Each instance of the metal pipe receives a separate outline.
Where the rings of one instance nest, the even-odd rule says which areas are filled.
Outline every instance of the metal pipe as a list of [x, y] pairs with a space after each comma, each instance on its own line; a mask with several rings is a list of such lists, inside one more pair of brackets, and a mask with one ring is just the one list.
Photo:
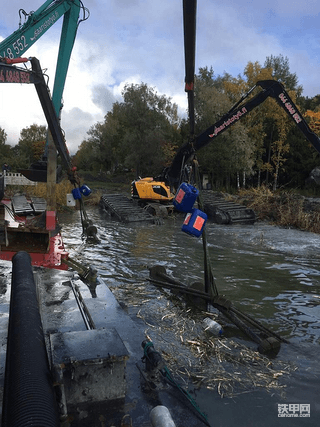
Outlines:
[[13, 259], [10, 307], [6, 361], [2, 421], [2, 427], [23, 427], [27, 426], [40, 427], [60, 426], [58, 410], [49, 365], [39, 309], [30, 256], [27, 252], [20, 251], [14, 255]]
[[90, 313], [83, 299], [78, 286], [76, 286], [73, 282], [73, 280], [69, 280], [69, 282], [73, 291], [79, 309], [85, 324], [87, 330], [96, 329], [94, 322]]

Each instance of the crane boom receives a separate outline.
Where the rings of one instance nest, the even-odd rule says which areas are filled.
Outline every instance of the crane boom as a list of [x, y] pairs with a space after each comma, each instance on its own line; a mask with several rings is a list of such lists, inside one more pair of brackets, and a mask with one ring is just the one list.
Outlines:
[[[183, 166], [192, 156], [196, 152], [210, 143], [217, 137], [236, 123], [266, 100], [269, 97], [274, 98], [278, 105], [282, 108], [298, 127], [307, 139], [320, 154], [320, 138], [312, 131], [300, 112], [281, 83], [274, 80], [263, 80], [257, 82], [255, 86], [244, 96], [224, 115], [215, 123], [209, 127], [192, 141], [187, 142], [181, 146], [173, 160], [171, 165], [166, 171], [166, 175], [164, 178], [169, 184], [175, 186], [179, 185], [179, 179]], [[263, 89], [256, 95], [245, 103], [243, 102], [252, 92], [257, 87]]]
[[47, 0], [43, 5], [34, 12], [27, 14], [24, 11], [20, 10], [24, 15], [28, 17], [25, 23], [18, 29], [0, 43], [0, 57], [6, 57], [10, 59], [21, 57], [43, 35], [62, 17], [64, 17], [62, 26], [59, 50], [58, 58], [56, 68], [54, 84], [52, 92], [52, 101], [58, 117], [62, 104], [61, 102], [71, 54], [73, 48], [79, 21], [80, 10], [82, 6], [80, 0]]
[[34, 57], [30, 59], [32, 70], [23, 69], [10, 65], [6, 64], [4, 59], [0, 59], [0, 83], [11, 83], [34, 84], [52, 136], [56, 148], [59, 153], [64, 166], [70, 174], [71, 168], [71, 160], [60, 125], [58, 117], [54, 108], [52, 100], [50, 96], [49, 89], [45, 81], [41, 68], [39, 60]]

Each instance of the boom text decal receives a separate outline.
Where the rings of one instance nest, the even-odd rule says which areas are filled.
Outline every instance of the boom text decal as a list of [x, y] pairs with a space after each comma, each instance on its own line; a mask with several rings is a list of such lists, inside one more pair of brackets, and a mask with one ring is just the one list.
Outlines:
[[223, 122], [220, 126], [215, 128], [213, 133], [208, 136], [211, 138], [212, 138], [216, 136], [221, 132], [227, 128], [229, 126], [240, 119], [240, 117], [246, 113], [247, 113], [247, 109], [244, 107], [227, 120]]
[[34, 33], [34, 37], [30, 37], [31, 41], [35, 41], [36, 40], [38, 36], [42, 34], [42, 32], [47, 31], [49, 27], [51, 27], [55, 22], [60, 17], [58, 12], [56, 10], [55, 13], [48, 18], [41, 26], [35, 29]]
[[3, 51], [3, 57], [7, 57], [11, 59], [21, 55], [21, 52], [23, 52], [27, 50], [28, 46], [25, 35], [23, 35], [19, 38], [17, 38], [13, 44], [5, 49], [5, 51]]
[[279, 97], [282, 102], [295, 121], [296, 123], [300, 123], [303, 120], [293, 107], [284, 94], [285, 93], [281, 93], [280, 95], [279, 93]]
[[29, 41], [32, 42], [31, 45], [37, 40], [37, 38], [41, 36], [43, 32], [47, 31], [60, 17], [58, 11], [56, 11], [38, 27], [33, 31], [33, 37], [29, 36], [29, 32], [27, 31], [13, 42], [13, 43], [6, 47], [2, 54], [3, 57], [7, 57], [11, 59], [19, 56], [28, 49], [30, 44]]
[[19, 70], [14, 69], [12, 70], [8, 70], [0, 69], [0, 83], [31, 83], [30, 77], [30, 73]]

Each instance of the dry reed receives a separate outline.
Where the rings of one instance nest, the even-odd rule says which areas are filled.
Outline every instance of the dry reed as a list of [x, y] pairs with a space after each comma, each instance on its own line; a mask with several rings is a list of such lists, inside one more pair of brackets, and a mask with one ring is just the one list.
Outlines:
[[271, 393], [277, 393], [284, 398], [286, 385], [282, 380], [296, 369], [292, 364], [276, 360], [271, 360], [254, 349], [243, 344], [235, 339], [223, 337], [216, 338], [203, 330], [202, 321], [205, 317], [217, 318], [216, 314], [193, 309], [184, 304], [178, 297], [165, 291], [154, 290], [149, 284], [141, 283], [127, 284], [123, 287], [115, 287], [111, 288], [117, 299], [128, 306], [131, 311], [135, 307], [137, 317], [145, 326], [145, 336], [154, 343], [155, 348], [160, 352], [167, 366], [178, 382], [184, 386], [204, 387], [212, 390], [216, 390], [221, 397], [232, 397], [239, 394], [251, 392], [262, 388]]
[[235, 199], [243, 203], [248, 207], [254, 210], [259, 220], [268, 221], [276, 225], [295, 228], [316, 233], [320, 233], [320, 205], [315, 205], [311, 208], [306, 206], [306, 199], [296, 194], [292, 191], [278, 192], [271, 192], [267, 187], [261, 187], [257, 189], [253, 188], [246, 190], [240, 190]]
[[[15, 194], [19, 193], [24, 194], [27, 198], [34, 197], [39, 197], [43, 198], [47, 200], [47, 183], [38, 183], [34, 186], [17, 186], [7, 187], [6, 192], [6, 197], [11, 197]], [[58, 210], [63, 207], [67, 206], [67, 194], [71, 193], [74, 187], [69, 180], [65, 179], [56, 185], [56, 201]], [[91, 193], [88, 197], [84, 197], [85, 205], [98, 205], [102, 195], [102, 191], [96, 191]]]

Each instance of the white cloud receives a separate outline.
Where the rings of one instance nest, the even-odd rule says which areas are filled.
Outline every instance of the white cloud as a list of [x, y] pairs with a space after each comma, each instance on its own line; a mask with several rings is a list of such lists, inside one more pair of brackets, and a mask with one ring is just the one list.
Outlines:
[[75, 154], [79, 146], [87, 136], [87, 133], [91, 126], [95, 123], [102, 121], [103, 117], [102, 115], [93, 115], [78, 108], [75, 107], [70, 110], [64, 113], [61, 121], [61, 125], [64, 130], [67, 130], [66, 135], [66, 140], [69, 151], [71, 154]]

